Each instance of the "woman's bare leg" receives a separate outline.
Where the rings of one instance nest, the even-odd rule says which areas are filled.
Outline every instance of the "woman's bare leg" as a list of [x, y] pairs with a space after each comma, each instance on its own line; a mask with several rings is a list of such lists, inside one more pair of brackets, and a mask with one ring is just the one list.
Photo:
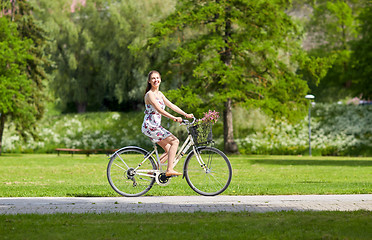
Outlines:
[[172, 135], [157, 143], [165, 150], [167, 149], [167, 145], [169, 144], [168, 154], [168, 165], [166, 173], [167, 176], [176, 175], [183, 175], [180, 173], [176, 172], [173, 168], [173, 164], [177, 151], [179, 143], [179, 141], [175, 136]]
[[160, 161], [161, 163], [165, 163], [168, 159], [168, 153], [170, 146], [170, 144], [168, 144], [164, 147], [161, 148], [163, 148], [165, 152], [160, 156]]

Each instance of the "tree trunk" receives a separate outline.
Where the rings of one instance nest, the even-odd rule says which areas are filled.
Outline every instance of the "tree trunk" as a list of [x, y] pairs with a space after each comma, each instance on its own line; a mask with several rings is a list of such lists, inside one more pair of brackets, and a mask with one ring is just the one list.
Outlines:
[[[238, 147], [234, 140], [233, 127], [232, 104], [232, 99], [229, 97], [225, 103], [224, 115], [223, 113], [224, 121], [224, 152], [234, 154], [239, 154]], [[225, 27], [224, 36], [224, 40], [226, 44], [224, 51], [221, 56], [222, 61], [224, 62], [227, 67], [231, 68], [232, 53], [229, 42], [232, 33], [231, 12], [231, 8], [227, 6], [225, 10], [226, 12]], [[225, 86], [225, 88], [227, 87], [229, 86]]]
[[0, 113], [0, 156], [2, 153], [2, 139], [4, 130], [5, 122], [5, 118], [6, 116], [2, 113]]
[[86, 111], [87, 103], [85, 102], [76, 102], [77, 112], [80, 113], [85, 113]]
[[238, 147], [235, 141], [234, 142], [233, 130], [233, 126], [232, 107], [232, 100], [229, 98], [225, 104], [225, 108], [223, 116], [224, 120], [224, 149], [225, 153], [235, 154], [239, 154]]

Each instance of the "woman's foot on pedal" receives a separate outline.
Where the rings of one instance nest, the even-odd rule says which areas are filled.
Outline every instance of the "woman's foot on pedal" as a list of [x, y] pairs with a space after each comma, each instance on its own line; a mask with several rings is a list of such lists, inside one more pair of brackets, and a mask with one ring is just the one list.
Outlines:
[[177, 172], [173, 170], [174, 171], [167, 171], [166, 174], [167, 177], [172, 176], [179, 176], [183, 174], [178, 172]]

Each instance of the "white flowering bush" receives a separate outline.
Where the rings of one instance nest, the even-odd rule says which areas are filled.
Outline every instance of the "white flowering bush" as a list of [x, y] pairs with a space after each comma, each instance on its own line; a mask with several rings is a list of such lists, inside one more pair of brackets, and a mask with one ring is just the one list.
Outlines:
[[127, 145], [133, 145], [140, 144], [143, 146], [151, 145], [151, 142], [146, 139], [141, 132], [141, 128], [143, 113], [125, 113], [109, 112], [106, 113], [67, 114], [59, 116], [48, 117], [42, 120], [37, 127], [37, 134], [39, 138], [35, 140], [30, 138], [24, 143], [16, 133], [12, 125], [7, 126], [3, 138], [3, 152], [53, 152], [55, 148], [68, 148], [91, 149], [117, 149]]
[[259, 132], [255, 132], [242, 139], [238, 139], [237, 141], [240, 146], [240, 152], [248, 154], [300, 154], [306, 149], [307, 132], [303, 125], [307, 124], [303, 121], [298, 124], [292, 125], [288, 123], [284, 118], [280, 120], [274, 120], [263, 130]]
[[320, 104], [314, 109], [313, 113], [317, 122], [314, 128], [314, 131], [320, 139], [327, 137], [328, 141], [324, 143], [328, 146], [328, 151], [325, 151], [326, 148], [319, 143], [317, 138], [314, 138], [318, 148], [323, 149], [323, 153], [334, 155], [372, 155], [372, 105], [350, 105], [328, 104]]
[[[328, 155], [372, 155], [372, 105], [358, 105], [318, 104], [312, 109], [311, 128], [311, 145], [313, 154]], [[255, 154], [306, 154], [309, 148], [308, 121], [307, 115], [299, 124], [289, 124], [285, 119], [277, 120], [272, 120], [270, 124], [262, 131], [257, 131], [237, 140], [242, 153]]]
[[[140, 132], [144, 114], [142, 112], [130, 113], [104, 112], [104, 113], [69, 114], [58, 116], [46, 116], [37, 126], [38, 139], [34, 140], [30, 138], [25, 142], [19, 137], [11, 123], [7, 125], [4, 132], [2, 150], [6, 152], [53, 152], [55, 148], [107, 149], [116, 149], [129, 145], [137, 145], [149, 149], [153, 144]], [[313, 155], [372, 155], [372, 105], [357, 106], [353, 105], [323, 104], [317, 104], [312, 109], [311, 127], [312, 131], [311, 142]], [[284, 119], [272, 120], [255, 111], [248, 112], [243, 115], [244, 111], [240, 110], [234, 113], [234, 119], [240, 119], [234, 122], [234, 130], [239, 130], [236, 134], [240, 152], [244, 154], [308, 154], [308, 121], [307, 116], [297, 124], [292, 124]], [[183, 141], [186, 134], [185, 129], [164, 118], [162, 124]], [[221, 120], [213, 126], [213, 135], [217, 147], [223, 147], [223, 126]]]

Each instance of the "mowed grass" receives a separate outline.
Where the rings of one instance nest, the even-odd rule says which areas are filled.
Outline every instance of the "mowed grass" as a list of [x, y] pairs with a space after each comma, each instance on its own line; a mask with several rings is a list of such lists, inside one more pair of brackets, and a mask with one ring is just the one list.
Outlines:
[[189, 214], [185, 213], [159, 214], [63, 214], [41, 215], [0, 215], [0, 233], [1, 239], [102, 239], [372, 239], [372, 221], [371, 213], [366, 211], [357, 211], [355, 212], [287, 212], [253, 213], [244, 212], [236, 213], [197, 213]]
[[[223, 194], [230, 195], [254, 195], [305, 194], [372, 194], [372, 158], [332, 157], [286, 156], [253, 156], [239, 155], [237, 156], [229, 156], [233, 169], [233, 177], [230, 186]], [[113, 191], [107, 181], [106, 170], [108, 159], [106, 155], [94, 155], [88, 156], [76, 153], [73, 157], [69, 154], [27, 154], [3, 154], [0, 158], [0, 197], [70, 196], [74, 197], [105, 196], [120, 196]], [[163, 187], [155, 185], [146, 195], [198, 195], [187, 184], [181, 176], [173, 179], [168, 186]], [[183, 164], [183, 159], [175, 169], [181, 171]]]
[[[291, 212], [251, 213], [247, 212], [191, 213], [131, 214], [58, 214], [40, 215], [34, 214], [0, 215], [0, 239], [168, 239], [338, 239], [372, 239], [372, 216], [370, 211], [340, 212]], [[233, 179], [230, 186], [223, 194], [238, 195], [283, 194], [339, 194], [372, 193], [372, 158], [269, 156], [245, 156], [229, 156], [233, 167]], [[63, 196], [119, 196], [110, 187], [106, 178], [106, 170], [108, 159], [105, 155], [92, 155], [92, 156], [63, 154], [59, 156], [55, 154], [27, 155], [6, 154], [0, 157], [0, 197]], [[172, 179], [170, 186], [162, 187], [155, 185], [147, 195], [197, 195], [188, 186], [185, 180], [180, 177]], [[183, 162], [176, 169], [181, 170]]]

